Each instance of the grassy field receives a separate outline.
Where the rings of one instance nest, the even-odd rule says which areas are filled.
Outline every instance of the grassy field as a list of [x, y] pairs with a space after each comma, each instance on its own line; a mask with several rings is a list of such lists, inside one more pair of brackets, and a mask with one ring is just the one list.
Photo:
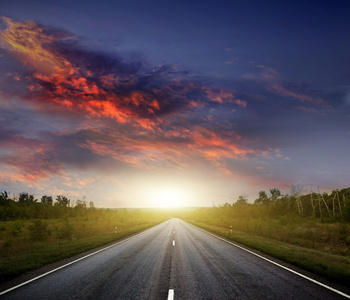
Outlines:
[[[166, 220], [166, 216], [152, 212], [128, 211], [101, 213], [92, 216], [44, 220], [40, 219], [28, 220], [4, 221], [0, 221], [0, 281], [3, 282], [11, 279], [28, 271], [33, 270], [45, 265], [74, 255], [121, 239], [151, 227]], [[117, 233], [114, 232], [117, 225]]]
[[246, 228], [245, 231], [233, 229], [231, 234], [229, 227], [211, 225], [199, 222], [187, 220], [192, 224], [249, 247], [260, 251], [266, 254], [326, 278], [332, 281], [343, 285], [348, 286], [350, 282], [350, 266], [349, 247], [339, 242], [337, 236], [333, 234], [339, 230], [348, 232], [348, 227], [341, 229], [343, 225], [335, 224], [315, 224], [312, 226], [307, 223], [295, 225], [291, 228], [282, 226], [274, 227], [270, 228], [271, 224], [269, 224], [269, 233], [263, 234], [264, 230], [263, 222], [262, 222], [259, 235]]

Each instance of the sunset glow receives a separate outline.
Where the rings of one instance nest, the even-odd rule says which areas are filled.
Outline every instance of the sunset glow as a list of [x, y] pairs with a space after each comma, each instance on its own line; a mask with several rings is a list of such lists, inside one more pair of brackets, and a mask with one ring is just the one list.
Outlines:
[[156, 207], [164, 207], [168, 208], [177, 207], [185, 207], [190, 205], [191, 203], [189, 197], [189, 195], [185, 191], [175, 187], [162, 187], [158, 189], [156, 189], [150, 194], [151, 202], [152, 200]]
[[[87, 199], [95, 202], [97, 207], [155, 207], [204, 206], [234, 202], [243, 193], [253, 202], [259, 191], [277, 187], [287, 194], [292, 184], [297, 183], [309, 190], [328, 190], [347, 186], [350, 179], [347, 167], [349, 143], [350, 85], [346, 67], [350, 61], [347, 47], [349, 20], [342, 14], [349, 6], [329, 7], [317, 6], [298, 1], [287, 5], [268, 6], [255, 1], [240, 3], [204, 1], [199, 8], [194, 2], [164, 3], [137, 1], [132, 5], [107, 1], [106, 6], [78, 1], [37, 1], [5, 0], [0, 3], [0, 164], [0, 190], [6, 190], [15, 195], [24, 191], [39, 197], [44, 194], [63, 194], [73, 199]], [[306, 16], [312, 11], [312, 21]]]

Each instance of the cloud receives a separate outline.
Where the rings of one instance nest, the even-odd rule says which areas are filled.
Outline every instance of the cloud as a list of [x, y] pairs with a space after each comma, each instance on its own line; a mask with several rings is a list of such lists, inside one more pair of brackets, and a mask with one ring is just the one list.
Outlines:
[[[141, 60], [130, 61], [119, 55], [92, 51], [81, 47], [78, 39], [74, 34], [61, 29], [44, 26], [33, 21], [18, 22], [2, 17], [7, 28], [0, 31], [0, 37], [3, 49], [23, 64], [23, 75], [18, 72], [10, 76], [15, 83], [26, 88], [24, 93], [21, 88], [17, 95], [8, 95], [9, 103], [15, 103], [13, 99], [25, 106], [28, 119], [21, 127], [12, 120], [21, 116], [17, 105], [9, 106], [12, 116], [1, 114], [6, 120], [5, 129], [0, 136], [0, 162], [29, 181], [47, 180], [50, 176], [64, 177], [67, 169], [94, 170], [104, 174], [112, 174], [121, 170], [188, 169], [195, 168], [215, 170], [230, 176], [235, 172], [228, 163], [229, 159], [248, 160], [253, 157], [262, 156], [273, 150], [248, 141], [234, 130], [229, 121], [232, 116], [222, 113], [248, 109], [248, 102], [236, 96], [232, 90], [210, 86], [186, 71], [180, 71], [170, 65], [151, 67]], [[267, 82], [273, 82], [273, 78], [265, 76]], [[61, 124], [54, 119], [59, 115]]]
[[288, 98], [292, 98], [304, 103], [320, 107], [327, 108], [331, 107], [325, 103], [324, 100], [316, 96], [310, 95], [310, 92], [305, 89], [299, 89], [295, 86], [283, 84], [283, 79], [279, 72], [273, 68], [260, 65], [255, 66], [260, 70], [259, 74], [253, 74], [251, 73], [243, 75], [245, 79], [257, 81], [262, 83], [265, 87], [268, 92], [282, 96]]
[[246, 106], [244, 101], [235, 99], [231, 92], [222, 90], [217, 91], [187, 78], [187, 74], [176, 70], [170, 66], [160, 66], [150, 69], [141, 62], [127, 62], [117, 55], [94, 52], [90, 52], [80, 47], [78, 39], [72, 34], [63, 30], [45, 27], [32, 21], [24, 22], [16, 22], [8, 18], [2, 17], [2, 21], [7, 25], [7, 29], [0, 31], [0, 37], [7, 51], [31, 68], [31, 75], [27, 77], [28, 99], [51, 103], [65, 107], [72, 111], [87, 113], [93, 116], [108, 117], [120, 123], [129, 123], [144, 129], [153, 130], [162, 123], [162, 118], [170, 114], [190, 110], [199, 105], [208, 105], [212, 102], [232, 101], [240, 106]]

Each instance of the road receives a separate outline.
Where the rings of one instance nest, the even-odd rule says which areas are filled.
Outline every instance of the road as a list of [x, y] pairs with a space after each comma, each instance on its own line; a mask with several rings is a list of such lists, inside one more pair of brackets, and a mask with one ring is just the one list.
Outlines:
[[62, 268], [22, 286], [7, 292], [0, 296], [1, 299], [47, 299], [51, 300], [60, 299], [284, 299], [346, 299], [346, 297], [319, 285], [211, 235], [179, 219], [172, 219], [137, 235]]

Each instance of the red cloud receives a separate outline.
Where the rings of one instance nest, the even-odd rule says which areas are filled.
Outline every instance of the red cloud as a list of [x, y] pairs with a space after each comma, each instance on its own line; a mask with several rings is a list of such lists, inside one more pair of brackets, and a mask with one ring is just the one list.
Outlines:
[[[83, 136], [65, 133], [60, 138], [67, 137], [71, 153], [61, 153], [59, 145], [60, 141], [57, 134], [50, 137], [55, 141], [54, 146], [46, 142], [30, 140], [19, 136], [2, 146], [17, 150], [13, 154], [2, 157], [1, 161], [18, 169], [21, 174], [31, 174], [32, 179], [57, 174], [68, 164], [75, 160], [79, 160], [78, 167], [90, 165], [89, 159], [95, 159], [99, 162], [101, 157], [136, 167], [143, 168], [171, 167], [178, 168], [190, 168], [194, 161], [200, 164], [209, 164], [230, 175], [225, 159], [246, 159], [251, 155], [263, 155], [263, 151], [246, 147], [242, 137], [231, 131], [221, 129], [220, 125], [212, 125], [205, 128], [199, 121], [205, 119], [212, 122], [210, 117], [206, 116], [203, 108], [224, 105], [246, 108], [246, 101], [236, 98], [232, 91], [209, 87], [189, 80], [183, 75], [161, 67], [151, 71], [145, 70], [138, 64], [126, 64], [120, 59], [100, 54], [86, 52], [68, 41], [74, 41], [74, 36], [66, 32], [43, 27], [34, 22], [16, 22], [3, 16], [2, 20], [8, 28], [0, 31], [0, 37], [8, 51], [29, 67], [30, 74], [26, 78], [28, 93], [25, 98], [39, 107], [41, 103], [59, 105], [63, 110], [84, 115], [92, 124]], [[201, 110], [202, 116], [193, 115], [193, 119], [181, 122], [174, 117], [190, 114], [195, 110]], [[273, 78], [269, 77], [265, 80], [273, 82]], [[274, 90], [283, 93], [279, 89], [275, 85]], [[30, 147], [25, 147], [26, 143], [32, 143]], [[85, 156], [80, 158], [82, 150]]]
[[61, 105], [72, 110], [83, 111], [94, 116], [113, 118], [118, 122], [123, 123], [127, 122], [137, 126], [154, 131], [156, 125], [161, 123], [162, 115], [206, 105], [212, 101], [220, 104], [227, 103], [234, 103], [243, 108], [246, 107], [246, 102], [235, 98], [231, 91], [211, 88], [197, 84], [179, 76], [175, 76], [165, 68], [154, 69], [150, 72], [140, 69], [140, 65], [126, 64], [117, 59], [113, 59], [100, 54], [91, 54], [79, 48], [74, 43], [66, 43], [74, 40], [74, 36], [67, 32], [56, 30], [51, 30], [31, 21], [23, 23], [14, 21], [2, 16], [2, 21], [7, 25], [7, 29], [0, 31], [0, 37], [8, 51], [34, 70], [32, 76], [27, 78], [30, 83], [28, 89], [30, 98]]

